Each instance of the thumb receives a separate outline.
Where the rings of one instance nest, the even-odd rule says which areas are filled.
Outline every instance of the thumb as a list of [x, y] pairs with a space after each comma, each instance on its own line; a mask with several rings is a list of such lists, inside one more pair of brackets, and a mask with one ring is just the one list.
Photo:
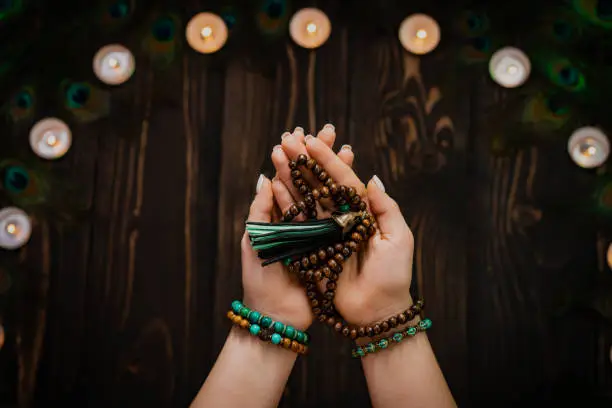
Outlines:
[[248, 218], [247, 220], [253, 222], [270, 222], [274, 203], [273, 199], [272, 184], [270, 180], [262, 174], [259, 177], [256, 187], [256, 195], [250, 207]]
[[[260, 175], [256, 186], [256, 195], [250, 207], [249, 213], [247, 221], [256, 222], [270, 222], [274, 203], [273, 199], [272, 184], [270, 180], [263, 175]], [[243, 272], [245, 271], [244, 262], [254, 262], [257, 260], [257, 256], [251, 247], [250, 241], [247, 233], [245, 230], [241, 242], [241, 248], [243, 255]]]
[[385, 192], [385, 188], [381, 180], [375, 175], [369, 182], [367, 186], [367, 196], [369, 205], [373, 215], [375, 218], [383, 238], [390, 236], [398, 236], [404, 232], [407, 227], [405, 220], [397, 203]]

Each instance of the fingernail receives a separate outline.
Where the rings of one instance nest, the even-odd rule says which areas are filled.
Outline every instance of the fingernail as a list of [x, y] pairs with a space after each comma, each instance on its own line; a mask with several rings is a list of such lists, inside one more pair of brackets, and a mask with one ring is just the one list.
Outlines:
[[256, 187], [256, 193], [259, 193], [263, 185], [264, 181], [266, 177], [262, 174], [261, 174], [258, 179]]
[[343, 144], [345, 145], [342, 145], [341, 150], [347, 150], [352, 151], [352, 146], [347, 144]]
[[374, 175], [372, 178], [372, 180], [377, 187], [384, 192], [385, 192], [385, 188], [384, 185], [378, 176]]
[[281, 140], [284, 140], [286, 137], [291, 135], [292, 134], [288, 132], [284, 132], [281, 136]]
[[314, 138], [313, 137], [313, 136], [309, 134], [310, 135], [306, 135], [305, 137], [305, 141], [307, 141]]
[[277, 150], [282, 149], [282, 146], [280, 145], [275, 145], [273, 148], [273, 150]]
[[298, 126], [298, 127], [295, 128], [293, 133], [302, 133], [302, 134], [304, 133], [304, 129], [303, 128]]
[[335, 129], [334, 125], [330, 124], [326, 124], [323, 129], [329, 133], [334, 132], [335, 130]]

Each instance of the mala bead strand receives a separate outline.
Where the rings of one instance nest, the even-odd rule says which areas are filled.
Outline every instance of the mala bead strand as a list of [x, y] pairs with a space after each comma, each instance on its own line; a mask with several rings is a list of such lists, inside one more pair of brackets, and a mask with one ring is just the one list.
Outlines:
[[[367, 208], [355, 188], [337, 184], [321, 166], [313, 159], [301, 154], [295, 160], [289, 162], [293, 184], [305, 198], [292, 206], [284, 215], [284, 222], [289, 222], [302, 212], [309, 218], [316, 218], [316, 202], [323, 198], [331, 198], [342, 212], [352, 211], [364, 213], [345, 241], [320, 248], [288, 263], [289, 272], [296, 274], [305, 287], [313, 313], [319, 321], [326, 324], [344, 336], [353, 339], [376, 336], [413, 319], [423, 308], [424, 304], [421, 299], [408, 309], [383, 321], [364, 326], [352, 327], [343, 319], [335, 309], [333, 302], [339, 276], [343, 272], [344, 263], [352, 254], [360, 251], [364, 243], [377, 232], [374, 217], [366, 212]], [[310, 171], [322, 185], [316, 188], [310, 187], [303, 177], [303, 168]], [[323, 279], [327, 279], [325, 289], [322, 293], [317, 284]]]

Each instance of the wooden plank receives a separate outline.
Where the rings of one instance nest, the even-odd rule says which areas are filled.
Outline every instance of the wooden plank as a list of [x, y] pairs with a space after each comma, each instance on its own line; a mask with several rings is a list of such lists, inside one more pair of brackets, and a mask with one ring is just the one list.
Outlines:
[[457, 399], [461, 401], [466, 395], [467, 338], [466, 304], [467, 292], [467, 273], [465, 257], [465, 241], [466, 227], [462, 221], [466, 208], [460, 204], [466, 193], [464, 140], [465, 136], [465, 123], [454, 124], [449, 116], [457, 111], [452, 101], [446, 101], [436, 88], [435, 77], [426, 83], [422, 74], [435, 68], [429, 65], [421, 69], [420, 65], [428, 62], [426, 58], [411, 57], [401, 49], [394, 39], [367, 42], [361, 38], [355, 38], [353, 43], [356, 51], [350, 65], [354, 67], [351, 92], [350, 139], [355, 148], [359, 173], [366, 181], [374, 174], [379, 174], [389, 192], [399, 203], [415, 236], [415, 262], [413, 270], [413, 281], [417, 293], [428, 301], [425, 313], [433, 319], [436, 328], [429, 335], [441, 366]]
[[[471, 403], [476, 405], [484, 403], [503, 406], [531, 401], [559, 401], [579, 382], [583, 388], [593, 383], [595, 347], [593, 322], [573, 316], [559, 315], [559, 294], [575, 292], [586, 286], [594, 275], [577, 271], [596, 270], [595, 254], [592, 249], [593, 227], [567, 214], [544, 210], [543, 205], [566, 202], [579, 192], [567, 187], [585, 185], [580, 172], [567, 158], [564, 144], [555, 143], [518, 151], [501, 157], [492, 155], [490, 148], [491, 127], [487, 125], [485, 116], [475, 115], [474, 127], [471, 131], [470, 163], [473, 187], [471, 203], [468, 263], [471, 272], [469, 310], [470, 378], [478, 378], [471, 386]], [[489, 105], [503, 103], [502, 95], [483, 81], [478, 81], [472, 108], [473, 112], [483, 112]]]
[[218, 236], [218, 253], [215, 286], [215, 298], [213, 324], [213, 350], [219, 352], [230, 329], [225, 315], [232, 300], [241, 298], [240, 290], [242, 286], [240, 256], [240, 243], [244, 230], [244, 223], [262, 165], [269, 155], [268, 146], [270, 135], [269, 121], [272, 113], [274, 89], [274, 80], [257, 73], [248, 72], [240, 61], [232, 61], [228, 66], [225, 84], [223, 127], [221, 138], [221, 167], [219, 175]]

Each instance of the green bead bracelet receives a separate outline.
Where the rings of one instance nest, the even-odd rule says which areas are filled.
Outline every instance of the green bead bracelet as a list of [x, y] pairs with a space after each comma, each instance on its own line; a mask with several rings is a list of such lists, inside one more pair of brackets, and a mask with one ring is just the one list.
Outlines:
[[309, 345], [309, 335], [289, 325], [286, 325], [281, 322], [274, 321], [273, 319], [258, 312], [250, 309], [239, 301], [236, 300], [231, 303], [231, 308], [234, 313], [246, 319], [251, 323], [265, 329], [272, 329], [274, 333], [292, 340], [294, 340], [301, 344], [305, 345]]
[[427, 331], [432, 325], [432, 321], [426, 317], [416, 325], [408, 327], [404, 330], [397, 332], [386, 338], [371, 342], [363, 346], [359, 346], [352, 350], [352, 357], [356, 358], [360, 358], [373, 353], [386, 349], [391, 345], [399, 343], [407, 338], [414, 337], [417, 333]]

